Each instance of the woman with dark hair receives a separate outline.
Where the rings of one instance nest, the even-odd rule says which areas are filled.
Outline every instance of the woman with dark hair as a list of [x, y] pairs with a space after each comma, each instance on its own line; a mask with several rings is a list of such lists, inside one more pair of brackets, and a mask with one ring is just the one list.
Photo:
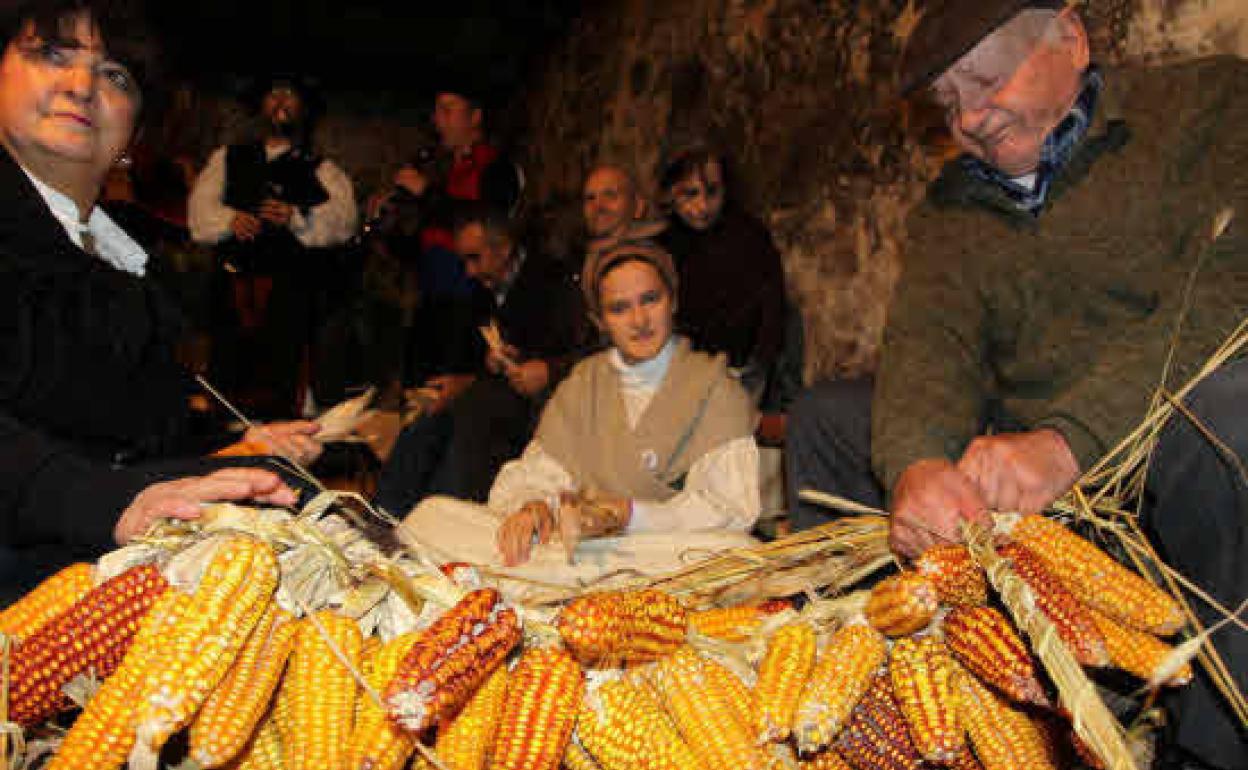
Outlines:
[[447, 498], [430, 498], [416, 508], [400, 526], [399, 537], [450, 559], [487, 565], [508, 577], [571, 585], [623, 569], [657, 573], [677, 568], [687, 552], [701, 553], [753, 543], [748, 533], [759, 515], [758, 452], [752, 436], [754, 413], [745, 392], [728, 373], [723, 356], [697, 352], [672, 330], [678, 279], [669, 253], [651, 242], [627, 239], [587, 257], [581, 284], [592, 318], [612, 343], [609, 349], [581, 361], [558, 387], [544, 409], [535, 436], [521, 456], [504, 466], [495, 480], [486, 507]]
[[730, 178], [724, 157], [700, 145], [674, 154], [660, 178], [661, 199], [669, 214], [669, 227], [660, 240], [671, 252], [679, 271], [681, 288], [676, 321], [681, 332], [688, 335], [695, 349], [724, 354], [757, 404], [761, 397], [770, 369], [784, 344], [785, 290], [782, 260], [764, 224], [743, 210], [730, 194]]
[[[224, 462], [193, 459], [201, 448], [191, 441], [187, 400], [194, 386], [173, 357], [181, 327], [179, 312], [145, 277], [147, 253], [96, 205], [105, 177], [130, 146], [143, 104], [140, 80], [154, 69], [154, 50], [131, 4], [104, 0], [38, 0], [20, 5], [4, 20], [0, 74], [0, 416], [2, 501], [7, 514], [1, 545], [25, 549], [31, 544], [107, 546], [96, 523], [103, 510], [115, 517], [134, 493], [153, 481], [217, 470]], [[247, 439], [285, 455], [306, 461], [320, 452], [313, 422], [253, 429]], [[101, 476], [99, 465], [83, 465], [81, 458], [132, 469], [121, 486], [84, 486], [82, 478], [51, 479], [50, 469]], [[160, 514], [194, 515], [194, 505], [149, 509], [136, 529]], [[53, 567], [64, 552], [37, 557], [25, 574]], [[111, 533], [120, 540], [138, 533], [129, 528]], [[0, 563], [7, 568], [14, 551], [5, 548]], [[192, 460], [167, 462], [181, 455]]]

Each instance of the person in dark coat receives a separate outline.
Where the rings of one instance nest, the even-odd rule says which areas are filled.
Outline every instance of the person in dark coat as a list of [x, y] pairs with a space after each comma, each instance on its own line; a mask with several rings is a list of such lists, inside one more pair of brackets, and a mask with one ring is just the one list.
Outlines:
[[[475, 373], [437, 376], [426, 382], [427, 402], [424, 415], [403, 431], [381, 475], [376, 502], [396, 515], [404, 513], [430, 494], [443, 494], [469, 500], [483, 501], [500, 466], [524, 449], [548, 394], [586, 350], [588, 326], [580, 294], [563, 264], [530, 251], [518, 242], [506, 213], [483, 202], [466, 205], [455, 217], [454, 244], [465, 269], [478, 285], [478, 310], [473, 323], [443, 331], [480, 362]], [[487, 345], [482, 329], [497, 329], [496, 345]]]

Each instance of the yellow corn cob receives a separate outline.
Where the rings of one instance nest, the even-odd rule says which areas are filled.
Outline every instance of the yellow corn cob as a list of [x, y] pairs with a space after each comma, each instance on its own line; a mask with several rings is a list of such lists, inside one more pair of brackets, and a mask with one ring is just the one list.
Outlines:
[[556, 648], [538, 648], [524, 651], [511, 674], [491, 754], [490, 770], [555, 770], [562, 760], [574, 726], [578, 707], [584, 693], [584, 675], [578, 663], [567, 651]]
[[573, 600], [560, 611], [557, 627], [564, 642], [577, 659], [587, 665], [614, 665], [653, 661], [671, 652], [685, 642], [688, 625], [688, 613], [673, 597], [661, 591], [647, 589], [639, 591], [619, 591], [592, 593]]
[[807, 757], [799, 758], [798, 764], [799, 770], [854, 770], [834, 749], [828, 748]]
[[868, 621], [879, 631], [890, 636], [905, 636], [923, 629], [933, 618], [939, 606], [936, 589], [928, 579], [914, 572], [907, 571], [884, 579], [872, 589], [865, 610]]
[[997, 610], [987, 607], [957, 607], [945, 617], [942, 626], [946, 644], [957, 660], [973, 674], [1014, 701], [1047, 707], [1050, 703], [1038, 678], [1032, 656], [1008, 619]]
[[728, 699], [728, 705], [737, 721], [748, 734], [752, 730], [755, 714], [753, 707], [753, 697], [749, 688], [739, 675], [717, 660], [708, 657], [702, 659], [702, 675], [707, 687], [717, 692], [722, 692]]
[[846, 722], [853, 708], [867, 690], [874, 674], [887, 660], [887, 644], [883, 636], [871, 626], [861, 622], [844, 626], [835, 633], [824, 650], [799, 701], [794, 723], [794, 730], [799, 750], [805, 754], [812, 754], [828, 746]]
[[75, 563], [50, 576], [12, 605], [0, 612], [0, 633], [24, 640], [71, 607], [93, 587], [93, 566], [88, 563]]
[[1116, 561], [1094, 544], [1084, 539], [1060, 523], [1040, 515], [1033, 514], [1023, 516], [1003, 526], [1009, 537], [1032, 550], [1050, 572], [1084, 603], [1130, 627], [1162, 636], [1172, 635], [1185, 625], [1185, 618], [1181, 607], [1171, 596]]
[[577, 721], [577, 736], [603, 770], [696, 770], [702, 766], [651, 691], [624, 679], [615, 679], [602, 683], [581, 706]]
[[[294, 647], [292, 643], [292, 650], [288, 658], [287, 667], [280, 681], [273, 699], [271, 718], [279, 736], [285, 756], [293, 756], [302, 750], [300, 736], [295, 730], [293, 711], [293, 704], [295, 697], [295, 683], [292, 674], [292, 662]], [[296, 623], [301, 629], [304, 620]], [[296, 628], [296, 640], [299, 633], [299, 628]]]
[[848, 721], [835, 740], [833, 749], [855, 770], [916, 770], [924, 764], [912, 741], [906, 720], [894, 696], [890, 676], [886, 670], [875, 675], [867, 691], [852, 712]]
[[937, 544], [924, 551], [915, 562], [915, 571], [933, 583], [941, 602], [956, 606], [964, 605], [977, 606], [987, 604], [987, 582], [985, 574], [975, 561], [966, 546], [958, 544]]
[[602, 770], [594, 759], [577, 740], [575, 734], [568, 744], [560, 766], [566, 770]]
[[959, 712], [955, 684], [956, 665], [942, 641], [933, 636], [896, 639], [891, 653], [889, 667], [894, 694], [906, 719], [916, 749], [926, 761], [947, 762], [955, 759], [966, 743]]
[[235, 535], [220, 539], [192, 597], [192, 605], [185, 619], [173, 632], [150, 667], [140, 695], [136, 743], [130, 760], [135, 768], [155, 767], [160, 749], [172, 734], [187, 726], [211, 693], [225, 676], [252, 631], [271, 603], [278, 576], [276, 557], [268, 545], [251, 537]]
[[419, 732], [453, 716], [521, 639], [519, 620], [515, 611], [503, 604], [499, 592], [493, 589], [481, 589], [467, 594], [459, 603], [433, 623], [411, 649], [385, 692], [384, 699], [391, 718], [410, 732]]
[[[393, 723], [385, 712], [369, 697], [363, 696], [358, 699], [355, 725], [351, 735], [348, 767], [352, 770], [396, 770], [402, 767], [414, 750], [416, 737]], [[376, 692], [383, 692], [386, 684], [393, 678], [401, 663], [412, 647], [421, 637], [421, 632], [411, 632], [399, 636], [382, 645], [375, 654], [371, 666], [365, 666], [365, 678]]]
[[791, 607], [791, 603], [786, 600], [772, 600], [766, 602], [728, 607], [707, 609], [689, 613], [689, 625], [701, 635], [732, 642], [743, 642], [750, 638], [757, 632], [768, 617]]
[[1017, 543], [1008, 543], [999, 549], [999, 554], [1012, 562], [1013, 570], [1030, 588], [1035, 598], [1036, 605], [1054, 625], [1060, 638], [1068, 645], [1076, 660], [1083, 666], [1108, 666], [1109, 659], [1104, 640], [1091, 617], [1087, 606], [1083, 604], [1054, 576], [1050, 573], [1036, 554], [1029, 549]]
[[[710, 770], [760, 770], [771, 766], [771, 761], [754, 743], [750, 736], [748, 718], [734, 701], [740, 695], [724, 686], [724, 676], [735, 678], [730, 672], [703, 658], [686, 646], [659, 661], [654, 679], [668, 711], [688, 745], [696, 748], [703, 763]], [[718, 668], [719, 676], [710, 673]]]
[[958, 681], [961, 715], [976, 753], [986, 770], [1040, 770], [1055, 769], [1047, 738], [1033, 719], [1024, 711], [1008, 703], [968, 673], [963, 672]]
[[285, 770], [284, 756], [279, 733], [276, 726], [271, 718], [265, 718], [260, 724], [251, 738], [237, 758], [228, 765], [229, 770]]
[[772, 635], [759, 668], [758, 680], [754, 692], [754, 730], [760, 742], [779, 742], [787, 739], [792, 730], [794, 715], [802, 692], [809, 678], [816, 659], [816, 635], [812, 626], [804, 621], [784, 625]]
[[[378, 685], [374, 683], [375, 678], [374, 673], [378, 656], [383, 646], [382, 640], [377, 636], [369, 636], [364, 639], [361, 654], [360, 673], [379, 694], [384, 692], [385, 686], [389, 682], [382, 682]], [[366, 709], [370, 706], [376, 706], [372, 699], [361, 695], [356, 701], [356, 709], [353, 723], [358, 729]], [[353, 730], [353, 743], [355, 734]]]
[[363, 639], [356, 621], [329, 610], [323, 610], [301, 621], [286, 676], [293, 680], [290, 705], [291, 730], [299, 737], [296, 752], [287, 753], [286, 760], [291, 770], [342, 770], [346, 769], [358, 684], [351, 672], [331, 649], [331, 645], [341, 653], [353, 668], [358, 668]]
[[492, 746], [502, 712], [509, 676], [506, 666], [499, 666], [471, 698], [463, 708], [447, 725], [439, 729], [434, 750], [448, 770], [485, 770], [488, 764], [488, 752]]
[[139, 690], [149, 666], [167, 637], [184, 619], [191, 604], [191, 598], [177, 590], [167, 590], [155, 603], [141, 625], [125, 658], [114, 674], [106, 680], [75, 722], [48, 765], [46, 770], [113, 770], [124, 763], [135, 741], [135, 720]]
[[132, 568], [92, 589], [71, 607], [24, 641], [10, 655], [9, 719], [26, 727], [40, 723], [69, 704], [61, 688], [76, 676], [91, 670], [101, 679], [112, 675], [125, 655], [143, 618], [168, 585], [155, 565], [148, 564]]
[[[1125, 626], [1114, 619], [1091, 608], [1090, 614], [1098, 630], [1104, 639], [1111, 664], [1146, 681], [1151, 681], [1174, 651], [1173, 647], [1148, 633]], [[1184, 664], [1163, 683], [1172, 686], [1181, 686], [1191, 681], [1193, 674], [1191, 664]]]
[[240, 753], [255, 733], [269, 707], [291, 651], [297, 626], [290, 614], [270, 603], [225, 677], [209, 697], [195, 718], [190, 731], [190, 756], [205, 768], [220, 767]]

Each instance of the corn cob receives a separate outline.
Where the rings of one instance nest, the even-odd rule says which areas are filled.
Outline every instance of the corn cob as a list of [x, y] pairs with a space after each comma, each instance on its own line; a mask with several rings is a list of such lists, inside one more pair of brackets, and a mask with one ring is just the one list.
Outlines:
[[[754, 743], [749, 734], [748, 716], [734, 701], [740, 695], [724, 686], [724, 677], [735, 677], [731, 673], [711, 661], [705, 660], [687, 646], [659, 661], [654, 680], [663, 698], [665, 705], [687, 744], [700, 752], [700, 758], [708, 770], [759, 770], [770, 767], [771, 762]], [[710, 673], [718, 668], [718, 676]]]
[[808, 680], [816, 659], [816, 636], [813, 627], [804, 621], [781, 626], [771, 637], [759, 669], [758, 679], [754, 692], [754, 730], [760, 742], [779, 742], [787, 739], [792, 730], [794, 716], [802, 691]]
[[791, 603], [786, 600], [772, 600], [760, 603], [708, 609], [689, 613], [689, 623], [692, 628], [702, 635], [731, 642], [743, 642], [750, 638], [760, 629], [767, 618], [791, 607]]
[[[1148, 682], [1152, 681], [1174, 651], [1173, 647], [1148, 633], [1125, 626], [1114, 619], [1090, 608], [1090, 614], [1098, 630], [1104, 639], [1111, 664]], [[1181, 686], [1191, 681], [1193, 673], [1190, 663], [1185, 663], [1163, 683], [1172, 686]]]
[[706, 686], [717, 692], [722, 692], [728, 699], [728, 705], [738, 723], [749, 733], [754, 721], [753, 697], [749, 687], [738, 674], [719, 661], [705, 656], [702, 660], [702, 674]]
[[915, 633], [927, 626], [934, 616], [939, 605], [936, 589], [928, 579], [917, 573], [908, 571], [884, 579], [873, 588], [867, 602], [865, 613], [868, 620], [879, 631], [889, 636], [904, 636]]
[[579, 742], [574, 734], [568, 744], [560, 766], [566, 770], [603, 770], [600, 766]]
[[485, 770], [489, 761], [488, 753], [492, 745], [499, 723], [506, 694], [509, 675], [506, 666], [499, 666], [448, 724], [439, 729], [434, 750], [448, 770]]
[[[358, 686], [353, 675], [332, 650], [337, 648], [353, 668], [358, 667], [363, 641], [356, 621], [329, 610], [321, 610], [300, 623], [287, 674], [293, 685], [290, 704], [291, 727], [298, 737], [297, 752], [292, 751], [285, 757], [291, 770], [342, 770], [346, 767]], [[319, 629], [313, 618], [321, 624]]]
[[889, 666], [894, 694], [906, 719], [915, 747], [924, 759], [933, 762], [952, 761], [965, 746], [965, 734], [958, 711], [954, 681], [956, 665], [942, 641], [932, 636], [897, 639], [893, 646]]
[[0, 633], [19, 639], [28, 638], [49, 622], [67, 610], [90, 591], [93, 586], [93, 568], [91, 564], [80, 562], [64, 568], [46, 579], [23, 597], [0, 613]]
[[285, 770], [284, 756], [278, 729], [271, 718], [266, 718], [261, 723], [241, 753], [228, 766], [229, 770]]
[[946, 644], [957, 660], [972, 673], [1013, 701], [1046, 707], [1051, 704], [1038, 678], [1032, 656], [1008, 619], [997, 610], [989, 607], [963, 607], [954, 608], [945, 618], [942, 626]]
[[983, 766], [978, 759], [969, 746], [964, 745], [957, 755], [951, 760], [945, 763], [941, 766], [950, 770], [984, 770]]
[[912, 741], [906, 720], [894, 696], [890, 676], [886, 670], [875, 675], [866, 693], [854, 709], [845, 727], [837, 736], [833, 748], [854, 770], [916, 770], [925, 766]]
[[[379, 684], [375, 683], [375, 666], [383, 644], [379, 636], [372, 635], [365, 637], [361, 652], [361, 658], [360, 673], [378, 693], [383, 692], [388, 681], [384, 681]], [[359, 697], [356, 702], [356, 709], [353, 723], [358, 729], [364, 713], [370, 706], [377, 707], [370, 697]]]
[[401, 663], [398, 671], [386, 690], [384, 699], [391, 718], [410, 732], [419, 732], [450, 717], [460, 708], [520, 640], [521, 633], [518, 616], [514, 610], [503, 605], [499, 593], [494, 589], [481, 589], [467, 594], [460, 602], [431, 625]]
[[[416, 737], [394, 724], [382, 708], [369, 697], [360, 697], [357, 704], [355, 725], [351, 735], [348, 766], [352, 770], [399, 770], [414, 751]], [[422, 636], [422, 632], [411, 632], [399, 636], [382, 645], [373, 657], [371, 665], [365, 665], [365, 679], [375, 691], [383, 691], [412, 647]]]
[[965, 546], [960, 544], [937, 544], [926, 549], [915, 562], [915, 571], [933, 584], [940, 600], [946, 604], [956, 606], [966, 605], [979, 606], [987, 603], [987, 581], [984, 573]]
[[652, 661], [672, 652], [685, 641], [688, 625], [688, 614], [676, 599], [661, 591], [646, 589], [638, 591], [619, 591], [594, 593], [575, 599], [563, 608], [557, 620], [557, 627], [564, 642], [575, 657], [585, 665], [610, 665], [638, 663]]
[[577, 721], [577, 733], [581, 742], [604, 770], [696, 770], [702, 766], [651, 692], [624, 679], [615, 679], [602, 683], [581, 706]]
[[185, 620], [174, 630], [149, 670], [140, 695], [136, 743], [130, 760], [135, 768], [155, 767], [160, 749], [172, 734], [187, 726], [211, 693], [225, 676], [252, 631], [271, 603], [278, 577], [276, 557], [268, 545], [251, 537], [235, 535], [221, 538], [192, 596], [192, 604]]
[[127, 570], [90, 591], [71, 607], [27, 639], [12, 652], [10, 663], [9, 718], [18, 724], [30, 726], [40, 723], [69, 704], [61, 688], [76, 676], [91, 671], [101, 680], [112, 675], [122, 660], [143, 618], [169, 586], [155, 565], [147, 564]]
[[809, 754], [819, 751], [830, 743], [845, 723], [851, 711], [871, 683], [873, 674], [884, 664], [887, 656], [887, 643], [880, 633], [865, 623], [859, 622], [841, 627], [827, 644], [800, 699], [794, 722], [794, 731], [800, 752]]
[[1083, 666], [1104, 666], [1110, 663], [1105, 643], [1087, 608], [1050, 573], [1036, 554], [1029, 549], [1016, 543], [1008, 543], [997, 550], [1001, 556], [1011, 561], [1014, 571], [1031, 589], [1038, 607], [1053, 624], [1059, 636], [1069, 647], [1076, 660]]
[[177, 589], [164, 591], [142, 622], [129, 651], [115, 673], [106, 680], [79, 716], [47, 766], [47, 770], [112, 770], [124, 763], [135, 741], [135, 717], [138, 704], [137, 697], [147, 670], [169, 633], [183, 621], [191, 604], [191, 598]]
[[1006, 519], [1002, 529], [1016, 542], [1028, 547], [1063, 585], [1084, 603], [1130, 627], [1162, 636], [1172, 635], [1185, 625], [1185, 618], [1181, 607], [1171, 596], [1115, 560], [1102, 550], [1058, 522], [1032, 513], [1014, 520]]
[[492, 750], [491, 770], [555, 770], [564, 756], [575, 722], [578, 705], [584, 694], [584, 674], [576, 661], [567, 651], [556, 648], [529, 649], [522, 654], [511, 674]]
[[987, 770], [1016, 770], [1020, 768], [1043, 770], [1055, 767], [1047, 738], [1034, 720], [1024, 711], [1008, 703], [971, 675], [964, 672], [958, 679], [961, 714], [975, 752]]
[[190, 731], [190, 756], [205, 768], [220, 767], [240, 753], [256, 732], [269, 707], [292, 648], [297, 627], [289, 613], [270, 603], [225, 677], [209, 697], [195, 718]]
[[828, 748], [808, 757], [800, 758], [798, 764], [799, 770], [853, 770], [850, 766], [834, 749]]

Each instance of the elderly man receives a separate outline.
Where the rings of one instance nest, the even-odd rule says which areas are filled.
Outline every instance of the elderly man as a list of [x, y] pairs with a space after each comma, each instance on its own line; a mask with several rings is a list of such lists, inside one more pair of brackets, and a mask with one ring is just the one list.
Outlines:
[[647, 209], [646, 201], [637, 188], [635, 180], [629, 171], [620, 166], [609, 164], [595, 166], [588, 174], [583, 185], [582, 206], [586, 235], [591, 246], [596, 241], [618, 237], [633, 221], [643, 218]]
[[[483, 502], [500, 466], [521, 451], [530, 437], [545, 398], [586, 348], [587, 322], [580, 296], [567, 271], [557, 262], [527, 251], [516, 237], [507, 214], [481, 201], [458, 212], [454, 227], [454, 245], [468, 275], [484, 288], [485, 301], [468, 338], [457, 338], [457, 344], [476, 353], [477, 371], [431, 378], [424, 391], [430, 396], [423, 416], [402, 432], [380, 479], [376, 500], [393, 513], [402, 514], [432, 493]], [[488, 347], [477, 328], [497, 330], [497, 337]]]
[[[1059, 0], [953, 0], [933, 5], [916, 29], [903, 62], [902, 79], [906, 91], [928, 87], [964, 155], [948, 165], [910, 219], [906, 265], [892, 305], [872, 407], [871, 457], [893, 513], [891, 539], [896, 550], [911, 557], [934, 542], [958, 538], [961, 520], [985, 520], [989, 510], [1037, 511], [1046, 507], [1141, 420], [1159, 383], [1172, 390], [1188, 379], [1242, 319], [1248, 298], [1248, 64], [1223, 57], [1155, 70], [1101, 70], [1090, 63], [1088, 37], [1078, 15]], [[1189, 417], [1176, 415], [1162, 436], [1151, 466], [1143, 521], [1167, 561], [1228, 608], [1238, 607], [1248, 586], [1248, 489], [1237, 468], [1194, 428]], [[1244, 728], [1202, 675], [1178, 694], [1163, 767], [1248, 768]], [[1202, 383], [1189, 399], [1188, 410], [1232, 452], [1248, 452], [1248, 423], [1236, 408], [1248, 395], [1248, 364], [1233, 361]], [[1242, 690], [1248, 690], [1248, 633], [1227, 630], [1213, 637]]]

